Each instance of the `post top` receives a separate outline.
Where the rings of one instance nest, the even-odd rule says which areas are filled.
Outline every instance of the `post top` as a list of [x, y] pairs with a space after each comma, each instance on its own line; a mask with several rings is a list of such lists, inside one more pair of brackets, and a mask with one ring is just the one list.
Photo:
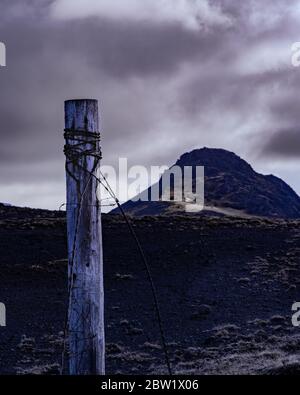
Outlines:
[[65, 101], [65, 128], [68, 129], [79, 130], [83, 130], [89, 132], [99, 132], [99, 127], [98, 104], [98, 100], [92, 99], [75, 99]]
[[96, 99], [90, 99], [86, 98], [84, 99], [69, 99], [65, 101], [65, 103], [80, 102], [98, 102], [98, 100]]

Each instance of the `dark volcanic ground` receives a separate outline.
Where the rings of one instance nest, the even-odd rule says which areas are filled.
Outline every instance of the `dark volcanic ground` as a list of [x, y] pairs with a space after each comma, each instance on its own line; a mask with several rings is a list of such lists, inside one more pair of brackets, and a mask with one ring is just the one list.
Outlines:
[[[173, 368], [175, 372], [212, 374], [263, 373], [300, 373], [300, 329], [291, 326], [291, 305], [300, 298], [300, 267], [299, 222], [236, 219], [230, 218], [188, 218], [174, 217], [137, 218], [133, 222], [150, 263], [159, 298]], [[66, 303], [66, 251], [65, 222], [62, 214], [42, 211], [18, 211], [0, 210], [0, 253], [1, 274], [0, 301], [7, 305], [7, 328], [0, 328], [0, 374], [17, 373], [58, 374], [62, 347], [62, 334]], [[151, 295], [146, 273], [124, 221], [119, 217], [105, 215], [103, 221], [106, 303], [107, 373], [164, 373], [165, 369]]]

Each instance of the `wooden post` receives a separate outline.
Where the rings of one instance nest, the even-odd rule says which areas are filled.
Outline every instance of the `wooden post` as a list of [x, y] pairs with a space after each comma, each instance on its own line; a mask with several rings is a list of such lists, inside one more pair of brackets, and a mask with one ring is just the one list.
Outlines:
[[69, 335], [69, 370], [71, 375], [101, 375], [105, 373], [104, 307], [103, 269], [101, 218], [101, 205], [97, 194], [98, 182], [92, 174], [97, 175], [97, 170], [100, 164], [100, 155], [98, 105], [97, 100], [73, 100], [65, 102], [65, 136], [66, 142], [65, 149], [66, 159], [67, 205], [68, 253], [69, 264], [68, 271], [69, 293], [68, 320], [67, 330]]

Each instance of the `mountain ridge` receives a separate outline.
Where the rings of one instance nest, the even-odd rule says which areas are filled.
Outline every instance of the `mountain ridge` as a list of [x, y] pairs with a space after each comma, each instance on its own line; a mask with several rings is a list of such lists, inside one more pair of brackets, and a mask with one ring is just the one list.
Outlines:
[[[220, 148], [205, 148], [195, 149], [182, 155], [171, 168], [176, 165], [182, 168], [186, 166], [205, 166], [205, 207], [201, 215], [215, 215], [254, 216], [274, 218], [293, 219], [300, 219], [300, 198], [294, 190], [283, 180], [271, 174], [265, 175], [256, 172], [250, 164], [234, 153]], [[129, 201], [123, 204], [123, 209], [128, 213], [134, 215], [148, 215], [177, 214], [184, 211], [183, 205], [172, 202], [155, 202]], [[149, 195], [154, 185], [148, 188]], [[111, 213], [118, 213], [119, 209], [115, 209]]]

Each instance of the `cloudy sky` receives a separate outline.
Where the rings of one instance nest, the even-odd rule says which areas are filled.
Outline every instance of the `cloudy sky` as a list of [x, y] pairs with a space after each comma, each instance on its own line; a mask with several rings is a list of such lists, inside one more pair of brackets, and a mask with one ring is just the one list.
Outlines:
[[75, 0], [0, 0], [0, 40], [7, 46], [7, 67], [0, 68], [0, 134], [0, 201], [35, 207], [58, 208], [65, 200], [63, 141], [63, 103], [65, 99], [82, 98], [96, 98], [100, 101], [104, 164], [115, 164], [120, 156], [129, 158], [130, 164], [172, 165], [182, 153], [205, 146], [229, 149], [246, 159], [259, 172], [280, 176], [300, 194], [300, 69], [291, 66], [291, 45], [300, 40], [300, 8], [298, 0]]

